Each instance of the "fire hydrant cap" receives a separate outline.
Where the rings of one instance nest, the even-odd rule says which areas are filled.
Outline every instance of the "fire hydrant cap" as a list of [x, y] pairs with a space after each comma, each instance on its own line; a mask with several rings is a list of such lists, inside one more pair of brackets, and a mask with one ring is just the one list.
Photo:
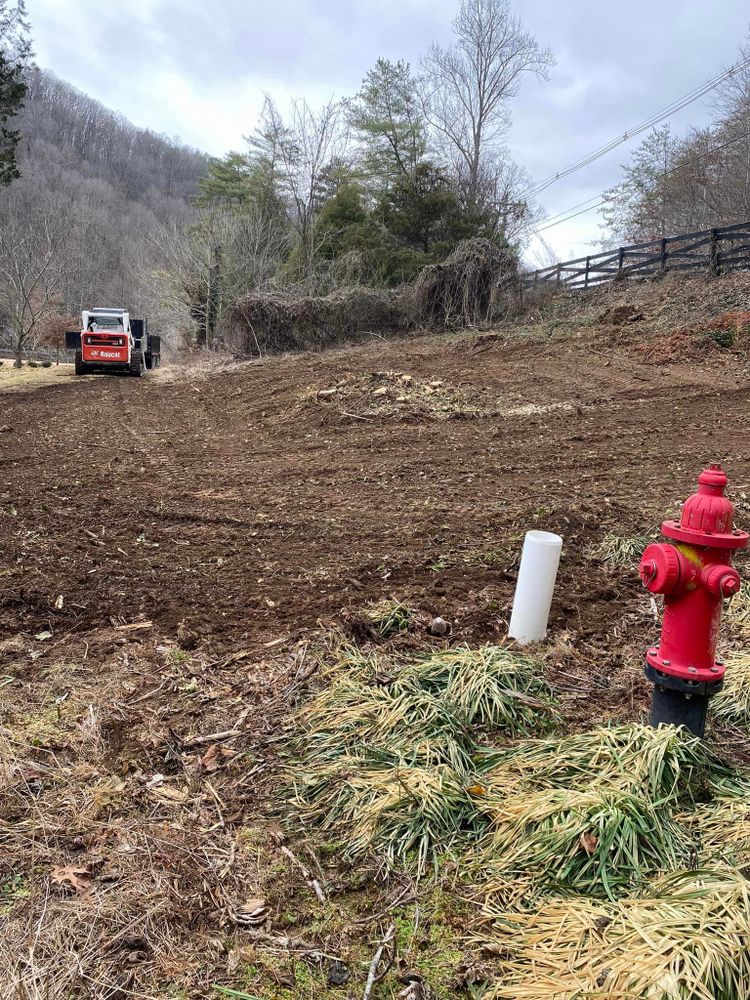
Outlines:
[[720, 464], [716, 463], [703, 470], [699, 476], [698, 481], [699, 485], [704, 486], [710, 486], [719, 489], [722, 494], [728, 483], [728, 478]]
[[731, 501], [723, 495], [728, 481], [726, 474], [719, 464], [714, 464], [700, 473], [698, 480], [698, 490], [685, 501], [680, 522], [664, 521], [662, 531], [667, 537], [694, 545], [733, 549], [745, 547], [748, 543], [748, 534], [733, 528], [734, 507]]
[[643, 584], [651, 593], [667, 594], [672, 593], [676, 588], [679, 582], [681, 573], [680, 558], [678, 551], [670, 544], [653, 543], [646, 548], [641, 559], [639, 570]]

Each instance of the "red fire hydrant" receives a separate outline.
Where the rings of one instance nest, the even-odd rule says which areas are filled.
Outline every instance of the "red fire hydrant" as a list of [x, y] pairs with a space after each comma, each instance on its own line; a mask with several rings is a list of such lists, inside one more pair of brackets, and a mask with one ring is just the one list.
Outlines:
[[646, 676], [655, 684], [650, 721], [652, 725], [669, 724], [682, 725], [700, 737], [704, 733], [708, 701], [722, 686], [725, 669], [722, 661], [715, 658], [722, 611], [722, 601], [738, 592], [741, 582], [738, 572], [731, 564], [731, 550], [747, 547], [750, 535], [733, 527], [734, 506], [723, 494], [728, 480], [720, 465], [714, 464], [700, 474], [698, 491], [685, 501], [680, 522], [664, 521], [661, 532], [676, 544], [658, 543], [647, 546], [640, 563], [641, 580], [650, 592], [664, 595], [664, 616], [660, 645], [647, 650]]

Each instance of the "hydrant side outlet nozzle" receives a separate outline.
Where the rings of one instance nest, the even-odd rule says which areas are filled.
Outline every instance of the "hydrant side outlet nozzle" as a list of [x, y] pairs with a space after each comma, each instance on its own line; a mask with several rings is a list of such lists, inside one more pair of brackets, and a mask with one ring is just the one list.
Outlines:
[[698, 490], [684, 504], [680, 522], [664, 521], [661, 532], [674, 543], [656, 543], [648, 546], [641, 559], [640, 573], [643, 584], [649, 591], [664, 595], [664, 615], [660, 645], [646, 651], [646, 675], [655, 685], [651, 716], [651, 725], [670, 724], [683, 725], [698, 736], [703, 736], [708, 700], [722, 686], [725, 668], [716, 658], [716, 647], [721, 617], [723, 599], [737, 593], [740, 587], [740, 576], [731, 564], [731, 551], [748, 546], [750, 535], [733, 527], [734, 507], [724, 495], [727, 478], [720, 465], [712, 465], [698, 476]]

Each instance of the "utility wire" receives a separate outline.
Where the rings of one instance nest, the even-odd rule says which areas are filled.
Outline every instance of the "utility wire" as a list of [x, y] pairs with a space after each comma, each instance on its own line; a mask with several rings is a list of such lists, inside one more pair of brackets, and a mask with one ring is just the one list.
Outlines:
[[[574, 211], [587, 203], [582, 202], [553, 217], [549, 220], [545, 220], [545, 224], [535, 229], [538, 234], [549, 228], [554, 227], [602, 206], [607, 200], [597, 195], [593, 197], [599, 199], [596, 204], [578, 211]], [[684, 168], [713, 153], [721, 150], [741, 140], [750, 136], [750, 130], [719, 145], [700, 153], [686, 161], [682, 161], [659, 176], [664, 177]]]
[[543, 220], [545, 225], [552, 222], [560, 217], [576, 210], [577, 209], [589, 204], [591, 202], [602, 198], [601, 192], [577, 204]]
[[750, 57], [748, 57], [677, 100], [606, 143], [560, 170], [533, 184], [521, 193], [521, 197], [534, 196], [561, 179], [585, 167], [618, 146], [660, 123], [680, 110], [704, 96], [740, 70], [750, 65]]

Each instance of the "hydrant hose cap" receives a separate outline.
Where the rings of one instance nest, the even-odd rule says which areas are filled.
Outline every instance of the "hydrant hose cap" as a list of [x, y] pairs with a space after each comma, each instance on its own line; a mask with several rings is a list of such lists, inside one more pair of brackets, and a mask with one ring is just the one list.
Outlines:
[[653, 543], [646, 548], [641, 559], [639, 570], [643, 585], [652, 593], [669, 594], [675, 590], [680, 582], [681, 572], [681, 558], [677, 549], [672, 545], [660, 543]]
[[714, 564], [704, 568], [703, 580], [706, 587], [714, 596], [725, 598], [733, 596], [741, 589], [741, 579], [737, 570], [730, 566], [721, 564]]

